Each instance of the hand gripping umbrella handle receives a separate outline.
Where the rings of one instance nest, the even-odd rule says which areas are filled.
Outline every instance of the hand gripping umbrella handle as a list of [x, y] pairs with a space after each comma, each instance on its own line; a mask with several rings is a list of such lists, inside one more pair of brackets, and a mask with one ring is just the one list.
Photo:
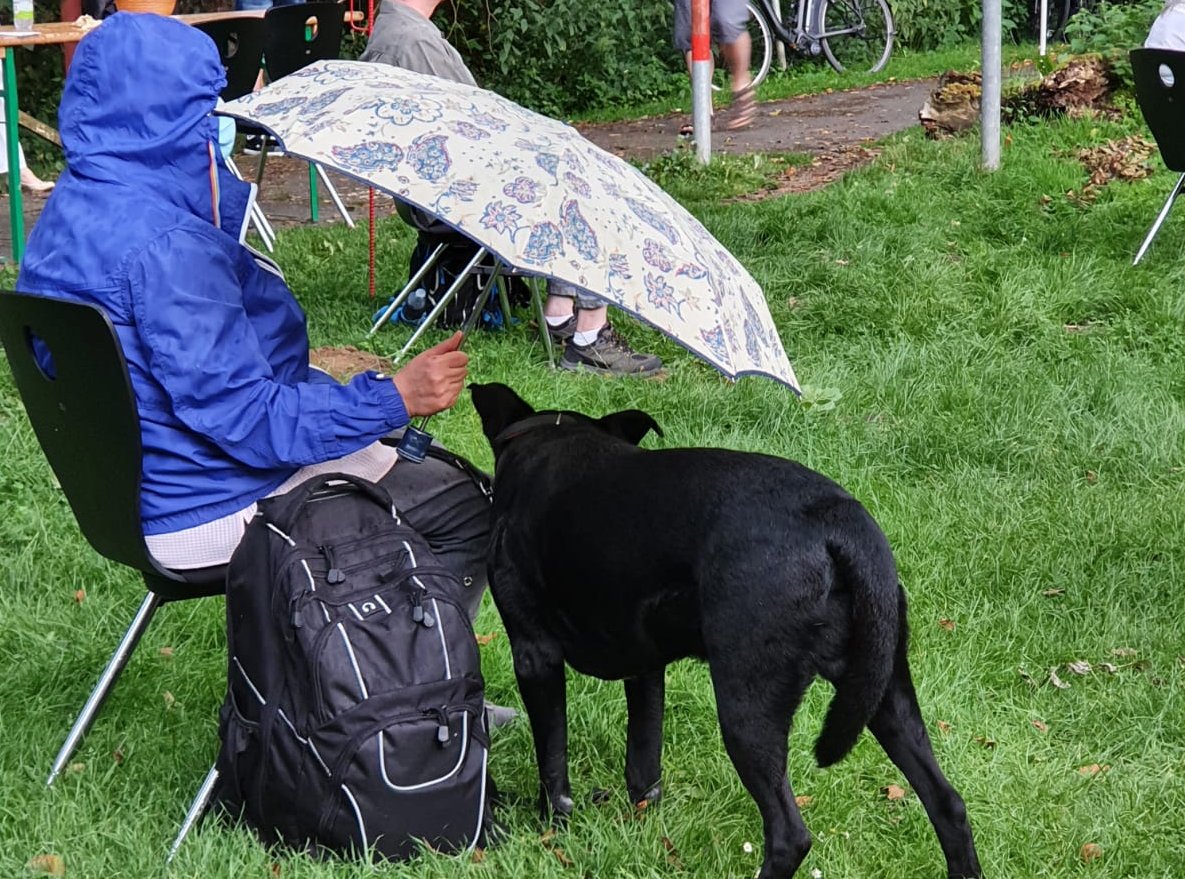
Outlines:
[[[418, 463], [422, 462], [427, 455], [433, 436], [425, 431], [431, 416], [424, 415], [418, 425], [408, 425], [397, 447], [400, 457]], [[496, 261], [461, 329], [462, 337], [456, 350], [460, 350], [480, 319], [486, 303], [497, 282], [502, 266], [501, 261]], [[456, 294], [460, 286], [468, 275], [488, 252], [485, 247], [480, 247], [463, 272], [461, 272], [423, 324], [425, 328]]]

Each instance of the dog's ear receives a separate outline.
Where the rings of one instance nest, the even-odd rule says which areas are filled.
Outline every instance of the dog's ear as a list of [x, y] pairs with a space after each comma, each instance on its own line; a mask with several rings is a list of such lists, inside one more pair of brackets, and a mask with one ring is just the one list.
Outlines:
[[509, 387], [501, 383], [478, 384], [470, 383], [469, 388], [474, 406], [481, 420], [484, 435], [491, 441], [508, 425], [534, 414], [534, 409], [524, 401]]
[[598, 426], [607, 433], [625, 440], [637, 446], [646, 435], [648, 431], [652, 430], [659, 436], [663, 436], [663, 432], [660, 426], [653, 417], [643, 411], [634, 409], [622, 411], [604, 416], [597, 421]]

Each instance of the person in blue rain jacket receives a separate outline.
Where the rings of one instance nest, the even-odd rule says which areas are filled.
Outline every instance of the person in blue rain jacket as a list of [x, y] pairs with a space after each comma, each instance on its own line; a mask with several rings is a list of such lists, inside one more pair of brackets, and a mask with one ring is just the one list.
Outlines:
[[67, 78], [58, 116], [67, 166], [30, 236], [17, 284], [22, 292], [96, 304], [110, 316], [122, 344], [138, 406], [143, 440], [142, 523], [149, 549], [162, 565], [183, 570], [225, 564], [260, 498], [286, 490], [318, 472], [346, 471], [384, 484], [409, 522], [423, 532], [444, 563], [473, 584], [472, 616], [480, 601], [489, 510], [487, 498], [461, 469], [434, 459], [396, 464], [395, 449], [377, 441], [417, 416], [437, 413], [453, 405], [466, 381], [467, 356], [459, 350], [459, 334], [412, 359], [392, 377], [370, 371], [342, 385], [310, 368], [305, 316], [276, 265], [244, 243], [247, 214], [256, 189], [229, 174], [218, 150], [218, 119], [211, 114], [226, 79], [214, 43], [194, 27], [156, 15], [117, 13], [81, 40]]

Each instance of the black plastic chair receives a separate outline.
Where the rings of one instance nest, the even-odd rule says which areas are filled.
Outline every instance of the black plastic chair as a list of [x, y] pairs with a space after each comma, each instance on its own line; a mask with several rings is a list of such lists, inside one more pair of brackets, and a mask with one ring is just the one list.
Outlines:
[[[263, 17], [264, 41], [264, 65], [269, 81], [275, 81], [317, 61], [339, 59], [344, 26], [345, 7], [335, 2], [312, 2], [270, 7]], [[354, 223], [335, 188], [322, 167], [316, 163], [310, 163], [310, 208], [312, 221], [317, 221], [316, 179], [320, 178], [336, 208], [348, 226], [353, 228]], [[267, 155], [267, 139], [264, 138], [257, 169], [256, 183], [261, 186]]]
[[1146, 122], [1156, 142], [1165, 165], [1181, 174], [1136, 255], [1132, 265], [1139, 263], [1167, 217], [1177, 197], [1185, 186], [1185, 52], [1165, 49], [1137, 48], [1130, 52], [1137, 100]]
[[264, 49], [264, 21], [256, 16], [213, 20], [199, 23], [194, 26], [209, 36], [218, 48], [228, 82], [220, 94], [224, 101], [230, 101], [248, 94], [253, 90], [261, 68]]
[[[260, 17], [239, 17], [207, 21], [194, 25], [215, 43], [228, 80], [220, 95], [223, 101], [231, 101], [252, 92], [261, 70], [264, 42], [264, 22]], [[251, 218], [265, 247], [270, 252], [274, 252], [275, 232], [257, 202], [251, 207]], [[227, 157], [226, 164], [236, 177], [243, 179], [240, 171], [232, 158]], [[244, 127], [240, 125], [238, 130], [243, 131]]]
[[53, 783], [93, 721], [159, 606], [164, 602], [220, 594], [225, 588], [225, 567], [179, 572], [160, 567], [148, 552], [143, 536], [140, 515], [141, 439], [139, 420], [126, 364], [117, 334], [103, 310], [90, 305], [0, 290], [0, 336], [18, 390], [35, 433], [86, 540], [99, 554], [142, 573], [148, 593], [71, 729], [52, 766], [46, 785]]

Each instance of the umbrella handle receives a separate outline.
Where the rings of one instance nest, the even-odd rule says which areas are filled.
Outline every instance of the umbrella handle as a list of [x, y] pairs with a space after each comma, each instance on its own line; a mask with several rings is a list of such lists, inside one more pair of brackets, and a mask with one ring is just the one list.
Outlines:
[[[400, 457], [420, 464], [426, 457], [433, 438], [426, 430], [430, 415], [424, 415], [418, 425], [409, 425], [401, 438], [397, 448]], [[500, 274], [502, 265], [500, 261], [496, 261], [493, 269], [481, 289], [471, 312], [467, 317], [461, 328], [462, 338], [456, 350], [460, 350], [469, 335], [476, 326], [478, 321]], [[480, 248], [479, 252], [467, 267], [471, 270], [485, 253], [485, 248]]]

